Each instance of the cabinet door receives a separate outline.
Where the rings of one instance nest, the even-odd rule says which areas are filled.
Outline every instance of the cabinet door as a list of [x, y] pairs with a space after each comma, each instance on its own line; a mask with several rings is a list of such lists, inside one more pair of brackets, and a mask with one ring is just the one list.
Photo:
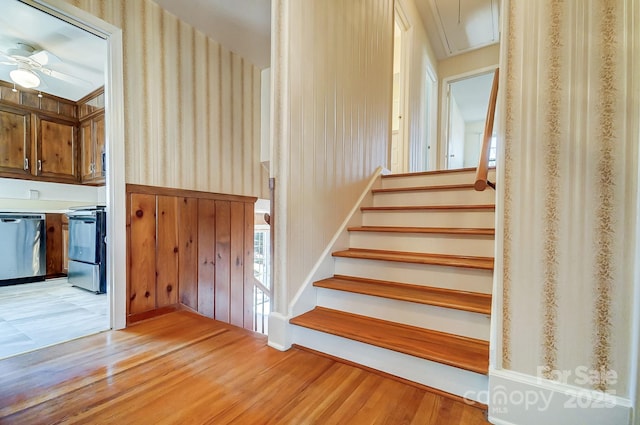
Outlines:
[[103, 158], [105, 137], [104, 128], [104, 114], [99, 115], [93, 119], [93, 137], [95, 142], [93, 146], [94, 158], [95, 158], [93, 162], [95, 164], [94, 171], [94, 177], [98, 180], [104, 181], [105, 173], [104, 171], [106, 168], [102, 162]]
[[46, 273], [47, 277], [55, 277], [60, 276], [63, 272], [63, 245], [64, 247], [62, 229], [62, 214], [54, 213], [47, 213], [45, 217], [46, 235]]
[[93, 177], [94, 162], [93, 135], [93, 125], [92, 120], [82, 121], [80, 125], [80, 136], [81, 160], [80, 165], [81, 181], [84, 182], [90, 181]]
[[31, 173], [29, 160], [31, 147], [30, 114], [28, 112], [2, 105], [0, 105], [0, 173], [6, 173], [22, 175], [27, 175]]
[[73, 182], [78, 180], [76, 127], [72, 124], [57, 120], [42, 117], [38, 117], [37, 122], [37, 140], [36, 144], [37, 154], [36, 162], [35, 166], [37, 171], [35, 175], [46, 177], [52, 177], [61, 180], [66, 180]]

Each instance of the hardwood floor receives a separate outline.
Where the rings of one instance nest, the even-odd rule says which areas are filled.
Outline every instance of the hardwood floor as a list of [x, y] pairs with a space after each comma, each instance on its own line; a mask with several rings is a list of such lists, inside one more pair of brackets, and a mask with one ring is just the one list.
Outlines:
[[184, 311], [178, 311], [133, 326], [125, 330], [106, 332], [0, 361], [0, 424], [177, 424], [331, 424], [429, 424], [466, 425], [487, 424], [482, 411], [474, 407], [374, 373], [296, 348], [282, 353], [265, 345], [267, 337]]

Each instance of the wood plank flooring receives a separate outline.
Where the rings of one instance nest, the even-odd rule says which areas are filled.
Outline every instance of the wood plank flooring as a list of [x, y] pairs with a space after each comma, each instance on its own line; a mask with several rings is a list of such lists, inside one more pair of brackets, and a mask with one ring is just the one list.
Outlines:
[[134, 325], [125, 330], [106, 332], [0, 361], [0, 424], [184, 424], [339, 424], [429, 424], [466, 425], [487, 424], [482, 411], [474, 407], [374, 373], [299, 349], [280, 352], [266, 346], [266, 337], [185, 311], [179, 311]]

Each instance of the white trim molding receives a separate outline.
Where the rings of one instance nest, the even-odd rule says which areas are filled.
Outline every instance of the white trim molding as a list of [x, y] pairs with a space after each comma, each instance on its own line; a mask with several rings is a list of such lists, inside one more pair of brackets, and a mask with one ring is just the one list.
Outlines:
[[110, 292], [110, 316], [112, 329], [121, 329], [126, 327], [126, 268], [126, 210], [125, 187], [124, 122], [123, 39], [122, 30], [85, 11], [78, 8], [62, 0], [21, 0], [25, 3], [94, 34], [107, 41], [107, 52], [105, 78], [106, 158], [108, 171], [106, 180], [108, 217], [107, 230], [107, 245], [109, 262], [107, 272], [108, 292]]
[[627, 425], [631, 422], [632, 404], [630, 399], [617, 396], [613, 393], [607, 393], [584, 388], [506, 370], [489, 370], [489, 391], [483, 396], [477, 397], [478, 401], [487, 404], [489, 421], [494, 424], [507, 425], [564, 425], [568, 424], [595, 425], [610, 424]]

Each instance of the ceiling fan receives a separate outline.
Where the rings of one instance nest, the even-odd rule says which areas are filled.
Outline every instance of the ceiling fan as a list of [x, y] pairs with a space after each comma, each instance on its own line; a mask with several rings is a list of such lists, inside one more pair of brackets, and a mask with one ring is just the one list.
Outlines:
[[16, 66], [16, 69], [10, 71], [10, 77], [13, 82], [26, 88], [35, 88], [40, 86], [43, 81], [42, 76], [53, 78], [73, 85], [90, 86], [90, 82], [63, 72], [56, 71], [47, 66], [63, 62], [59, 58], [50, 52], [43, 50], [36, 51], [35, 47], [20, 42], [16, 44], [16, 48], [9, 49], [5, 52], [0, 51], [0, 65]]

